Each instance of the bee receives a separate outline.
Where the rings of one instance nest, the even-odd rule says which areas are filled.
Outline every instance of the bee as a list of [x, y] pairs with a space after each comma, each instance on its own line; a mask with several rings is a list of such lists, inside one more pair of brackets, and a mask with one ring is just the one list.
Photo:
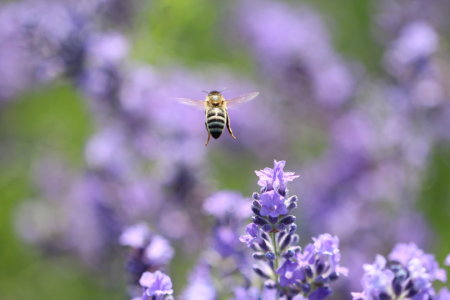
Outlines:
[[206, 140], [205, 146], [207, 146], [210, 140], [211, 136], [215, 139], [220, 137], [226, 125], [228, 131], [233, 138], [236, 139], [231, 128], [229, 115], [227, 109], [236, 105], [247, 102], [254, 99], [260, 92], [256, 92], [248, 93], [232, 99], [226, 100], [223, 95], [218, 91], [214, 90], [207, 93], [205, 100], [194, 100], [186, 98], [177, 98], [177, 100], [184, 104], [191, 105], [205, 110], [205, 118], [206, 116], [205, 126], [208, 133], [207, 142]]

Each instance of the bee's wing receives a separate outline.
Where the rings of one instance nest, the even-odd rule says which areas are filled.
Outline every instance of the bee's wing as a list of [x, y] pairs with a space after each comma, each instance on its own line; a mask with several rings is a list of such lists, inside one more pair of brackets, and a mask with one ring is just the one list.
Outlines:
[[196, 107], [200, 109], [205, 109], [205, 101], [203, 100], [195, 100], [187, 98], [176, 98], [177, 101], [184, 104]]
[[227, 106], [227, 108], [236, 106], [236, 105], [244, 103], [252, 100], [259, 95], [259, 92], [253, 92], [251, 93], [245, 94], [235, 98], [227, 100], [226, 102]]

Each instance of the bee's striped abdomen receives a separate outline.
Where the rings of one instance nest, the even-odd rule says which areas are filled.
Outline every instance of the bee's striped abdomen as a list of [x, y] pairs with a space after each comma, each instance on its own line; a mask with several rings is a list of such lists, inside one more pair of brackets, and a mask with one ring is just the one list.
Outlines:
[[206, 122], [208, 130], [215, 139], [217, 139], [221, 134], [225, 126], [226, 120], [226, 111], [221, 108], [215, 107], [206, 111]]

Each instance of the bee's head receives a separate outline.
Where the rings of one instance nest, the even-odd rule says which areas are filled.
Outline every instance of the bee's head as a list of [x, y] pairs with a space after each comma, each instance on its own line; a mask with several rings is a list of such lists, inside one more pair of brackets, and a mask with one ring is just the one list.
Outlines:
[[218, 103], [218, 102], [222, 101], [223, 96], [222, 96], [221, 92], [215, 90], [208, 92], [208, 97], [210, 101]]

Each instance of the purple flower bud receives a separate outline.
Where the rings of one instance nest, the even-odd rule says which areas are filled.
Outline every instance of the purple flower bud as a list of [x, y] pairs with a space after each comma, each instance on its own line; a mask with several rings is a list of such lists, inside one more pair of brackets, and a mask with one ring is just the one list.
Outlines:
[[[252, 202], [252, 206], [253, 206], [259, 209], [262, 207], [260, 202], [255, 200], [255, 201]], [[259, 194], [258, 197], [259, 199]]]
[[291, 224], [289, 231], [290, 234], [294, 233], [297, 229], [297, 225], [295, 224]]
[[280, 248], [281, 251], [283, 251], [289, 246], [291, 242], [291, 237], [292, 239], [291, 235], [286, 235], [286, 236], [281, 243]]
[[281, 241], [287, 233], [285, 232], [287, 231], [282, 231], [278, 233], [277, 236], [277, 243], [280, 243]]
[[297, 203], [295, 202], [291, 202], [293, 203], [289, 203], [287, 207], [287, 210], [290, 211], [293, 209], [297, 208]]
[[258, 260], [264, 260], [266, 257], [265, 253], [260, 252], [256, 252], [252, 254], [253, 259]]
[[261, 277], [266, 279], [270, 279], [270, 275], [269, 275], [260, 268], [258, 266], [254, 266], [253, 269], [257, 275], [258, 274]]
[[259, 216], [253, 216], [252, 219], [254, 224], [262, 226], [266, 224], [268, 224], [268, 222], [263, 218]]
[[321, 300], [326, 299], [330, 294], [331, 296], [332, 290], [328, 287], [320, 287], [309, 295], [308, 299], [311, 300]]
[[266, 258], [271, 261], [275, 259], [275, 254], [272, 252], [267, 252], [265, 255]]
[[269, 224], [266, 224], [262, 226], [262, 230], [265, 232], [271, 232], [273, 230], [273, 226]]
[[252, 206], [251, 209], [254, 214], [258, 216], [260, 216], [260, 208], [258, 208], [254, 206]]
[[270, 251], [271, 247], [269, 243], [268, 245], [268, 242], [264, 240], [263, 240], [258, 244], [262, 250], [266, 251]]
[[291, 215], [289, 215], [285, 217], [280, 220], [279, 222], [285, 225], [290, 225], [295, 222], [296, 217]]
[[286, 225], [282, 223], [277, 223], [275, 227], [276, 227], [277, 231], [284, 231], [286, 229]]
[[290, 250], [286, 251], [284, 255], [282, 256], [287, 259], [291, 258], [295, 256], [295, 252], [293, 250]]
[[276, 283], [272, 280], [266, 280], [264, 283], [265, 288], [269, 289], [273, 289], [276, 288]]
[[261, 236], [265, 241], [270, 242], [270, 237], [266, 234], [268, 233], [263, 232], [262, 234], [261, 232]]

